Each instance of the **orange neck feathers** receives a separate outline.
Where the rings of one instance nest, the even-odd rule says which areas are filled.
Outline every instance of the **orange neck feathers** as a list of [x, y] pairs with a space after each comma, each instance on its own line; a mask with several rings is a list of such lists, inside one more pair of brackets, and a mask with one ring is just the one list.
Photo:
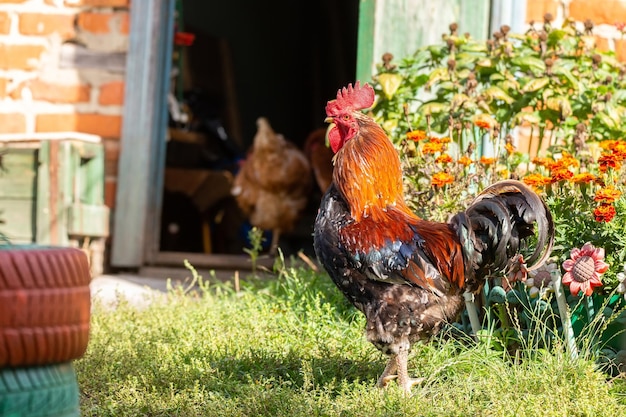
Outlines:
[[361, 126], [360, 134], [347, 141], [341, 150], [336, 156], [333, 178], [336, 185], [348, 203], [353, 218], [358, 222], [365, 218], [371, 217], [373, 221], [384, 221], [385, 213], [390, 206], [414, 218], [416, 217], [407, 206], [405, 202], [403, 193], [402, 172], [398, 153], [381, 128], [377, 125], [372, 124], [368, 126]]

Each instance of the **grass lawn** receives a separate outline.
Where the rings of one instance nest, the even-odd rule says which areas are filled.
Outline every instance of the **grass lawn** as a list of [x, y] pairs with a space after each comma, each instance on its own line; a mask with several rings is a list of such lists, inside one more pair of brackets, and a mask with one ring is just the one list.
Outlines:
[[122, 302], [114, 309], [94, 305], [89, 348], [84, 357], [75, 362], [81, 393], [81, 416], [286, 416], [622, 416], [626, 415], [626, 379], [611, 379], [596, 369], [590, 354], [584, 359], [572, 360], [562, 351], [524, 351], [522, 362], [514, 364], [501, 353], [487, 348], [485, 344], [462, 346], [455, 342], [442, 340], [414, 347], [409, 364], [412, 376], [426, 376], [425, 384], [414, 388], [412, 397], [405, 397], [395, 384], [383, 391], [374, 386], [386, 360], [363, 336], [364, 317], [347, 303], [326, 275], [301, 268], [286, 267], [273, 279], [247, 279], [236, 293], [229, 284], [215, 283], [208, 276], [193, 292], [174, 287], [163, 300], [140, 309]]

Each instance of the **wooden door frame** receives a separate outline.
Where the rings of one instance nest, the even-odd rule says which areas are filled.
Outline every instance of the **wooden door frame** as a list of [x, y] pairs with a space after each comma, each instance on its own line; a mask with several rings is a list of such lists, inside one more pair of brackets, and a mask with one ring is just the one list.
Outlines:
[[137, 268], [146, 263], [152, 263], [158, 252], [167, 125], [167, 93], [170, 88], [174, 26], [175, 0], [133, 0], [130, 15], [130, 31], [126, 67], [124, 112], [114, 220], [111, 253], [111, 266], [121, 268]]

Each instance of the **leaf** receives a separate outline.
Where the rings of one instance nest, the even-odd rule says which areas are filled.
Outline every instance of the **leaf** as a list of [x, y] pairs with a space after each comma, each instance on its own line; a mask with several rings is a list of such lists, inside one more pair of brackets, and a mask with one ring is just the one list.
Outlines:
[[523, 111], [518, 113], [514, 116], [514, 120], [517, 125], [529, 124], [533, 126], [539, 125], [541, 120], [539, 116], [534, 112]]
[[544, 61], [538, 58], [531, 56], [522, 56], [511, 59], [513, 64], [519, 66], [520, 68], [532, 71], [534, 73], [545, 73], [546, 67]]
[[440, 67], [435, 69], [430, 73], [429, 79], [426, 85], [429, 87], [443, 79], [448, 79], [449, 77], [448, 69], [444, 67]]
[[538, 78], [532, 79], [528, 82], [522, 87], [521, 91], [525, 93], [534, 92], [539, 90], [544, 87], [548, 84], [550, 80], [546, 77], [541, 77], [543, 78]]
[[596, 112], [595, 117], [600, 120], [600, 122], [610, 129], [616, 129], [618, 125], [617, 121], [612, 119], [606, 112], [602, 111], [601, 111], [597, 113]]
[[572, 114], [572, 110], [571, 105], [568, 99], [560, 96], [550, 97], [546, 100], [546, 106], [550, 109], [556, 111], [560, 113], [562, 119], [566, 118]]
[[388, 100], [392, 99], [403, 80], [403, 78], [401, 75], [394, 73], [385, 73], [378, 75], [378, 80], [385, 95]]
[[433, 102], [435, 101], [431, 102], [428, 102], [422, 105], [419, 109], [419, 111], [423, 114], [433, 114], [445, 112], [449, 111], [449, 106], [443, 103], [439, 102]]
[[491, 100], [498, 100], [506, 102], [508, 104], [514, 103], [514, 99], [512, 98], [505, 92], [500, 88], [496, 86], [492, 86], [483, 91], [483, 94]]

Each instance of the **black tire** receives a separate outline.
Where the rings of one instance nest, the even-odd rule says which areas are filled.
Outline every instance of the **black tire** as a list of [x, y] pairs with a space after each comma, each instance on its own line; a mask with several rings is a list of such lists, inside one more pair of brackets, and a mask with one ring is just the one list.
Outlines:
[[69, 417], [80, 416], [79, 399], [79, 393], [76, 375], [72, 364], [68, 362], [62, 364], [23, 368], [0, 369], [0, 417]]
[[12, 367], [60, 363], [79, 358], [85, 353], [89, 339], [91, 298], [89, 286], [91, 279], [87, 256], [79, 249], [63, 247], [17, 246], [0, 246], [0, 367]]

